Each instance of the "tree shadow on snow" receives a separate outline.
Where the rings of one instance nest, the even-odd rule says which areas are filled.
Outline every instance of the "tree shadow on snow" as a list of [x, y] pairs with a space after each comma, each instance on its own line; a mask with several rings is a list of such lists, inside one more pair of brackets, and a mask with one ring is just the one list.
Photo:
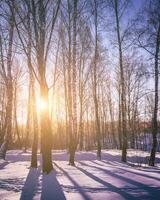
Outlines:
[[56, 177], [56, 173], [53, 169], [49, 174], [43, 174], [42, 183], [42, 189], [41, 200], [66, 200], [66, 199], [63, 192], [61, 187], [58, 182]]
[[[19, 162], [25, 162], [29, 161], [30, 163], [31, 157], [31, 152], [29, 151], [26, 153], [24, 153], [23, 151], [18, 153], [14, 153], [12, 154], [11, 152], [7, 153], [6, 158], [6, 160], [12, 162], [12, 163], [17, 162], [21, 161]], [[37, 159], [40, 160], [40, 154], [37, 154]]]
[[77, 167], [79, 170], [94, 180], [110, 188], [110, 190], [119, 194], [123, 197], [128, 200], [135, 200], [138, 198], [142, 200], [151, 200], [149, 199], [159, 200], [160, 192], [160, 188], [149, 186], [147, 184], [139, 182], [135, 180], [131, 179], [134, 175], [130, 178], [131, 177], [126, 177], [122, 175], [120, 174], [122, 173], [117, 173], [113, 171], [99, 167], [96, 166], [91, 164], [90, 165], [82, 162], [78, 162], [82, 165], [84, 165], [90, 167], [99, 171], [99, 172], [101, 171], [108, 175], [112, 177], [112, 179], [116, 179], [118, 181], [123, 181], [130, 184], [131, 185], [133, 185], [133, 187], [129, 188], [118, 188], [115, 186], [103, 180], [89, 172], [80, 167]]
[[[130, 173], [134, 175], [141, 176], [146, 178], [153, 179], [159, 181], [160, 181], [160, 175], [159, 177], [160, 170], [157, 170], [159, 169], [153, 171], [151, 167], [151, 169], [146, 171], [145, 169], [137, 168], [134, 166], [131, 167], [130, 164], [128, 168], [127, 164], [121, 165], [123, 166], [119, 165], [120, 163], [107, 162], [103, 161], [99, 162], [99, 163], [96, 161], [91, 161], [97, 165], [102, 166], [101, 162], [105, 163], [103, 164], [111, 165], [114, 167], [112, 168], [118, 169], [122, 171]], [[158, 176], [156, 177], [152, 175], [149, 174], [151, 173], [157, 173]], [[145, 172], [150, 172], [148, 173]]]
[[33, 199], [34, 196], [38, 185], [38, 181], [40, 174], [41, 170], [40, 166], [37, 170], [37, 168], [31, 168], [29, 171], [28, 175], [26, 179], [26, 181], [22, 190], [22, 191], [21, 195], [20, 200], [29, 200]]
[[[141, 164], [139, 165], [144, 164], [148, 164], [148, 156], [141, 154], [143, 155], [138, 154], [140, 155], [136, 154], [138, 155], [131, 155], [128, 153], [127, 157], [127, 161], [133, 164], [134, 165]], [[116, 155], [114, 155], [110, 152], [107, 152], [107, 150], [105, 150], [102, 155], [102, 160], [114, 161], [122, 163], [121, 160], [121, 155], [120, 153]], [[155, 158], [155, 162], [156, 164], [160, 163], [160, 158], [158, 157]], [[136, 152], [136, 149], [135, 150]]]
[[[101, 179], [97, 176], [92, 173], [88, 172], [88, 171], [83, 169], [83, 168], [76, 166], [76, 168], [82, 172], [84, 174], [95, 181], [101, 184], [105, 187], [106, 187], [106, 191], [108, 191], [116, 193], [123, 197], [124, 199], [129, 200], [137, 200], [137, 198], [131, 195], [125, 191], [124, 191], [120, 188], [117, 187], [110, 183], [106, 181]], [[82, 164], [84, 163], [79, 162]]]
[[[75, 187], [71, 189], [74, 189], [74, 191], [78, 191], [81, 196], [82, 196], [84, 200], [91, 200], [91, 199], [86, 193], [83, 189], [70, 175], [63, 169], [57, 164], [54, 162], [55, 166], [61, 171], [62, 171], [65, 176], [69, 179], [74, 186]], [[73, 190], [72, 191], [73, 193]]]
[[[31, 151], [29, 151], [26, 153], [22, 152], [24, 151], [18, 152], [14, 151], [16, 152], [11, 152], [7, 153], [6, 161], [7, 160], [11, 162], [24, 161], [30, 161], [31, 157]], [[90, 161], [92, 160], [96, 160], [96, 151], [92, 151], [88, 152], [84, 151], [77, 151], [75, 156], [75, 160], [80, 161], [88, 160]], [[121, 156], [118, 150], [117, 154], [111, 154], [113, 153], [109, 151], [111, 150], [103, 150], [102, 156], [102, 160], [114, 161], [117, 162], [121, 163]], [[127, 161], [132, 163], [134, 165], [138, 163], [139, 164], [148, 164], [148, 159], [145, 155], [129, 155], [128, 153], [127, 160]], [[52, 152], [52, 156], [53, 160], [58, 161], [68, 161], [68, 156], [69, 156], [66, 150], [60, 151], [53, 150]], [[160, 158], [158, 157], [156, 157], [156, 163], [160, 163]], [[40, 159], [40, 154], [38, 153], [37, 157], [39, 161]]]
[[[80, 159], [80, 161], [87, 160], [95, 160], [96, 158], [96, 152], [90, 151], [92, 152], [81, 151], [77, 151], [75, 155], [75, 160], [79, 161]], [[53, 151], [52, 158], [54, 161], [67, 161], [67, 163], [69, 159], [69, 155], [66, 150], [64, 151]]]
[[11, 163], [5, 160], [0, 160], [0, 169], [1, 171], [4, 167], [5, 169], [5, 165], [6, 166]]

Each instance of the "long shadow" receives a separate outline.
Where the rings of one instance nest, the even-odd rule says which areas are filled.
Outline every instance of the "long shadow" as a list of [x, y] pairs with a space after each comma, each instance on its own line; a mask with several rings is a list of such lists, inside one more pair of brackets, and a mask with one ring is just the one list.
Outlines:
[[32, 200], [35, 194], [38, 184], [38, 179], [40, 175], [41, 168], [39, 167], [38, 169], [34, 168], [31, 168], [29, 171], [28, 175], [26, 179], [26, 181], [22, 190], [22, 191], [21, 195], [20, 200]]
[[[135, 163], [140, 162], [142, 165], [142, 163], [144, 164], [148, 164], [148, 162], [145, 156], [137, 155], [128, 155], [127, 157], [127, 161], [128, 161], [134, 164]], [[107, 160], [121, 162], [121, 156], [120, 154], [116, 155], [112, 155], [112, 154], [113, 153], [104, 151], [102, 157], [102, 159]], [[156, 157], [155, 159], [155, 163], [157, 164], [160, 163], [160, 158]]]
[[85, 200], [91, 200], [89, 196], [85, 193], [81, 187], [82, 186], [79, 186], [77, 182], [73, 179], [71, 178], [67, 172], [54, 162], [55, 166], [61, 171], [63, 172], [66, 177], [70, 180], [79, 192], [80, 194], [84, 199]]
[[[122, 188], [119, 188], [111, 184], [110, 183], [103, 180], [87, 171], [82, 168], [81, 168], [77, 166], [76, 168], [89, 177], [95, 181], [98, 182], [106, 187], [106, 191], [108, 191], [113, 192], [118, 194], [122, 197], [129, 200], [137, 200], [137, 198], [131, 195], [126, 192], [122, 191]], [[125, 190], [126, 190], [130, 188], [125, 188]]]
[[[90, 160], [95, 160], [96, 158], [96, 153], [91, 151], [92, 152], [79, 151], [77, 152], [76, 152], [75, 156], [75, 160], [81, 160], [79, 161]], [[53, 155], [52, 156], [53, 160], [58, 161], [68, 161], [68, 156], [69, 156], [67, 152], [68, 151], [63, 151], [61, 152], [57, 151], [53, 151]]]
[[130, 167], [141, 167], [142, 169], [142, 166], [137, 165], [134, 163], [129, 163], [127, 162], [125, 163], [121, 161], [113, 161], [101, 160], [102, 163], [103, 161], [103, 163], [115, 166], [123, 166], [127, 167], [125, 166]]
[[143, 194], [139, 197], [142, 199], [152, 199], [157, 200], [155, 199], [159, 200], [160, 192], [160, 188], [156, 187], [151, 187], [147, 185], [136, 181], [131, 179], [128, 178], [130, 177], [126, 177], [116, 174], [113, 173], [115, 172], [112, 172], [106, 169], [100, 168], [102, 167], [98, 167], [91, 165], [89, 165], [85, 163], [79, 162], [80, 163], [83, 165], [90, 166], [88, 167], [94, 168], [100, 171], [102, 171], [107, 174], [115, 178], [125, 181], [127, 183], [129, 183], [135, 186], [139, 189], [143, 189], [144, 192], [145, 190], [148, 194], [145, 195], [147, 196], [141, 196], [145, 194]]
[[[116, 166], [120, 166], [124, 167], [122, 166], [135, 167], [135, 168], [138, 167], [140, 171], [141, 170], [144, 171], [148, 172], [146, 171], [156, 173], [160, 171], [160, 168], [157, 166], [152, 167], [147, 165], [146, 166], [138, 165], [134, 163], [127, 162], [125, 163], [121, 161], [115, 161], [101, 160], [101, 162], [105, 162], [103, 163], [108, 164]], [[145, 164], [144, 162], [143, 164]]]
[[4, 160], [0, 162], [0, 170], [1, 170], [6, 166], [11, 163], [9, 162]]
[[149, 172], [150, 174], [150, 172], [153, 173], [159, 173], [160, 172], [160, 168], [158, 167], [151, 167], [153, 168], [149, 167], [142, 167], [138, 169], [141, 171]]
[[[137, 175], [143, 177], [156, 180], [159, 181], [160, 181], [160, 178], [159, 178], [152, 176], [149, 175], [145, 173], [146, 174], [142, 174], [142, 172], [146, 172], [142, 170], [139, 172], [132, 171], [128, 169], [123, 167], [119, 167], [118, 164], [116, 165], [114, 165], [116, 169], [119, 169], [125, 172], [129, 172], [129, 173]], [[101, 164], [96, 162], [97, 161], [91, 161], [94, 163], [98, 165], [103, 166]], [[131, 168], [134, 170], [137, 170], [133, 168]], [[160, 174], [160, 171], [159, 172]], [[157, 173], [158, 175], [158, 172]]]
[[[31, 152], [26, 153], [22, 152], [23, 153], [12, 154], [8, 153], [6, 157], [6, 160], [12, 162], [10, 163], [21, 162], [26, 162], [31, 160]], [[38, 154], [37, 157], [38, 161], [40, 158], [40, 154]]]
[[58, 182], [56, 177], [56, 173], [53, 169], [49, 174], [44, 174], [42, 180], [42, 187], [41, 200], [66, 200], [66, 199], [63, 192], [61, 187]]
[[[22, 150], [21, 152], [8, 152], [7, 155], [6, 160], [13, 162], [22, 161], [30, 161], [31, 157], [31, 152], [29, 151], [26, 153], [25, 154]], [[96, 160], [96, 152], [94, 151], [86, 152], [82, 151], [78, 151], [75, 156], [76, 160], [82, 161], [87, 160]], [[68, 161], [68, 158], [67, 151], [59, 151], [53, 150], [52, 152], [53, 160], [62, 161]], [[112, 153], [106, 150], [104, 150], [102, 154], [102, 159], [107, 160], [115, 161], [120, 162], [121, 162], [121, 158], [120, 154], [116, 155], [112, 155]], [[139, 161], [142, 163], [146, 164], [147, 161], [145, 157], [143, 156], [137, 155], [139, 156], [133, 155], [129, 156], [128, 154], [127, 160], [133, 163], [133, 164], [138, 162]], [[156, 157], [156, 163], [160, 163], [160, 158]], [[38, 160], [40, 159], [40, 155], [38, 152], [37, 158], [38, 156]]]

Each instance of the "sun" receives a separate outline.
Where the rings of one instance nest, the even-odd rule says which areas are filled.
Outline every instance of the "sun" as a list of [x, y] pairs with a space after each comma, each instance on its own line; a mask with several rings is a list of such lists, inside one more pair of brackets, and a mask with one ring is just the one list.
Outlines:
[[37, 110], [39, 111], [43, 111], [47, 109], [48, 105], [48, 103], [42, 98], [38, 98], [36, 102]]

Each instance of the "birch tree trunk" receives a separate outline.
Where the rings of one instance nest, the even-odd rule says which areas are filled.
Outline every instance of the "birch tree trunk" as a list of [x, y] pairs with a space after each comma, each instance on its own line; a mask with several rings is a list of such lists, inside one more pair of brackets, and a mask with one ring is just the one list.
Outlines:
[[116, 19], [116, 25], [117, 37], [118, 43], [119, 57], [120, 75], [120, 82], [121, 90], [120, 88], [121, 94], [121, 104], [122, 122], [122, 155], [121, 160], [124, 162], [126, 162], [127, 158], [127, 141], [126, 124], [126, 112], [125, 107], [126, 103], [125, 98], [125, 91], [124, 74], [123, 62], [122, 47], [120, 31], [119, 17], [118, 8], [118, 0], [114, 0], [114, 7]]
[[9, 28], [9, 39], [8, 44], [7, 61], [7, 75], [5, 85], [6, 83], [6, 93], [7, 99], [6, 116], [6, 123], [4, 139], [2, 144], [0, 148], [0, 157], [1, 159], [5, 159], [9, 144], [12, 139], [12, 117], [13, 99], [13, 92], [12, 75], [11, 69], [12, 61], [12, 51], [13, 41], [14, 27], [14, 23], [12, 17], [10, 16], [8, 24]]
[[73, 166], [75, 165], [74, 161], [75, 157], [75, 153], [77, 146], [77, 92], [76, 88], [77, 84], [77, 77], [76, 60], [76, 45], [77, 27], [77, 6], [78, 0], [74, 0], [73, 3], [73, 41], [72, 58], [72, 131], [69, 143], [69, 154], [70, 152], [69, 160], [69, 164]]
[[94, 18], [95, 32], [95, 44], [94, 55], [93, 72], [93, 96], [94, 100], [95, 116], [96, 133], [97, 147], [97, 159], [100, 160], [101, 160], [101, 144], [100, 127], [99, 110], [98, 100], [97, 93], [97, 69], [98, 53], [98, 21], [97, 4], [97, 0], [94, 0], [94, 10], [95, 14]]
[[160, 43], [160, 22], [159, 25], [157, 33], [156, 47], [155, 58], [155, 67], [154, 65], [155, 69], [154, 68], [155, 72], [155, 91], [154, 96], [155, 94], [154, 99], [154, 109], [152, 123], [152, 147], [150, 156], [149, 163], [150, 166], [154, 166], [155, 162], [155, 158], [157, 145], [157, 140], [158, 124], [157, 118], [158, 108], [158, 88], [159, 82], [158, 84], [159, 78], [159, 67], [158, 63], [159, 59]]

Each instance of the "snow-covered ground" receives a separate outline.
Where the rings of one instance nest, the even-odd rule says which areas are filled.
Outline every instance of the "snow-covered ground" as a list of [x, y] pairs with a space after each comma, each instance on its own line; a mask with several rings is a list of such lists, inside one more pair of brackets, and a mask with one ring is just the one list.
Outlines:
[[[88, 152], [76, 152], [76, 167], [68, 166], [68, 156], [66, 151], [53, 151], [53, 161], [54, 169], [49, 175], [43, 175], [41, 171], [41, 166], [36, 169], [30, 169], [30, 152], [24, 153], [18, 150], [13, 150], [8, 152], [6, 161], [4, 162], [0, 161], [0, 200], [32, 200], [30, 199], [39, 200], [37, 199], [46, 200], [120, 200], [124, 199], [131, 200], [160, 200], [160, 153], [157, 154], [157, 167], [149, 167], [143, 163], [147, 162], [149, 154], [145, 152], [129, 150], [128, 153], [128, 162], [126, 165], [120, 161], [120, 151], [116, 150], [103, 150], [102, 157], [102, 161], [96, 161], [96, 151]], [[40, 155], [38, 155], [38, 156], [40, 160]]]

